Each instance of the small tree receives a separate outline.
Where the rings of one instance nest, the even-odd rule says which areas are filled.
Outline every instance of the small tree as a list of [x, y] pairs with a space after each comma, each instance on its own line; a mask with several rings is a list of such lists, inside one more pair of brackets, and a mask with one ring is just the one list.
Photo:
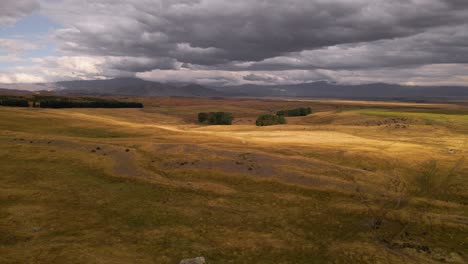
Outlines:
[[279, 116], [306, 116], [312, 113], [312, 111], [310, 107], [305, 108], [301, 107], [301, 108], [292, 109], [288, 110], [282, 110], [277, 112], [276, 114]]
[[261, 115], [257, 118], [256, 123], [257, 126], [266, 126], [282, 124], [286, 124], [286, 120], [285, 120], [284, 116], [265, 114], [263, 115]]
[[233, 113], [223, 112], [217, 112], [203, 113], [203, 112], [198, 114], [198, 121], [201, 123], [213, 125], [231, 125], [234, 118], [232, 114]]
[[199, 123], [203, 123], [207, 122], [209, 116], [208, 113], [202, 113], [204, 112], [198, 114], [198, 121]]

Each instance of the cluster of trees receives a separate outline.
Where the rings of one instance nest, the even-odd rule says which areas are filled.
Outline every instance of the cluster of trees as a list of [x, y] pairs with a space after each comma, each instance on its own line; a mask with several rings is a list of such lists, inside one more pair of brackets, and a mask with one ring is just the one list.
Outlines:
[[29, 103], [27, 100], [15, 99], [0, 99], [0, 106], [20, 107], [29, 107]]
[[257, 126], [266, 126], [282, 124], [286, 124], [286, 120], [283, 115], [278, 115], [264, 114], [262, 115], [261, 115], [257, 118], [256, 123]]
[[107, 101], [91, 101], [81, 102], [77, 101], [55, 100], [48, 101], [40, 101], [40, 108], [143, 108], [143, 103], [131, 102]]
[[[297, 109], [283, 110], [279, 111], [275, 114], [264, 114], [259, 116], [256, 121], [256, 126], [266, 126], [283, 124], [287, 124], [285, 117], [292, 116], [306, 116], [312, 113], [312, 111], [310, 107], [295, 108]], [[231, 125], [234, 118], [232, 114], [227, 112], [202, 112], [198, 114], [198, 122], [203, 124], [218, 125]]]
[[300, 107], [302, 108], [298, 108], [289, 110], [282, 110], [277, 112], [277, 115], [280, 116], [306, 116], [312, 113], [312, 111], [310, 107], [304, 108], [305, 107]]
[[198, 114], [198, 120], [200, 123], [214, 125], [231, 125], [234, 118], [232, 114], [233, 113], [225, 112], [213, 112], [205, 113], [207, 112], [202, 112]]

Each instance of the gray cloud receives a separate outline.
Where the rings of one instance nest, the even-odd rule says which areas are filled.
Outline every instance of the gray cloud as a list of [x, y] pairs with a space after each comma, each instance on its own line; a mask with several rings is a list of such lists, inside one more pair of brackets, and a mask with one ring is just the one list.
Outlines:
[[[181, 78], [182, 74], [203, 82], [243, 82], [279, 83], [328, 78], [334, 80], [372, 80], [371, 76], [400, 82], [417, 79], [422, 74], [417, 71], [408, 71], [412, 76], [405, 75], [405, 70], [434, 65], [468, 64], [468, 1], [462, 0], [273, 0], [266, 1], [246, 0], [98, 0], [91, 1], [73, 0], [41, 0], [42, 13], [64, 25], [52, 35], [66, 59], [61, 65], [65, 65], [75, 57], [86, 57], [91, 66], [85, 69], [83, 76], [106, 76], [110, 77], [148, 72], [145, 76], [155, 77], [153, 73], [166, 74], [164, 78]], [[27, 10], [26, 6], [35, 9], [34, 1], [22, 0], [10, 6], [24, 6], [16, 10]], [[447, 71], [455, 71], [455, 67], [440, 67]]]
[[5, 26], [13, 23], [17, 21], [18, 19], [31, 13], [34, 11], [39, 9], [39, 4], [38, 0], [16, 0], [12, 1], [6, 0], [7, 1], [2, 1], [0, 11], [0, 26]]
[[243, 77], [243, 79], [247, 81], [252, 81], [254, 82], [259, 81], [269, 83], [273, 83], [278, 80], [277, 79], [277, 78], [270, 76], [264, 76], [256, 74], [250, 74]]
[[[266, 1], [244, 0], [238, 1], [216, 0], [168, 1], [116, 1], [100, 0], [83, 6], [80, 1], [67, 0], [63, 4], [73, 9], [55, 5], [51, 12], [71, 26], [67, 29], [57, 32], [57, 38], [63, 41], [62, 48], [66, 51], [97, 55], [126, 56], [165, 56], [169, 54], [180, 61], [198, 64], [220, 64], [232, 61], [257, 61], [289, 53], [342, 44], [364, 42], [405, 37], [421, 33], [433, 28], [455, 25], [466, 22], [468, 5], [460, 1], [440, 1], [436, 0], [418, 1], [397, 0], [391, 1], [377, 0], [373, 1], [317, 0], [276, 0]], [[73, 10], [69, 14], [66, 10]]]

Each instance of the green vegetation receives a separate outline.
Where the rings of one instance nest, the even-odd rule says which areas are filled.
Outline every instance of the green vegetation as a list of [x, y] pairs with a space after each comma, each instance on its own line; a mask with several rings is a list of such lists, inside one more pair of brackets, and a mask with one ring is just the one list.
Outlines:
[[256, 123], [257, 126], [268, 126], [282, 124], [286, 124], [286, 121], [284, 117], [285, 116], [277, 115], [263, 114], [265, 115], [261, 115], [257, 118]]
[[233, 117], [232, 113], [224, 112], [210, 112], [208, 113], [202, 112], [198, 114], [198, 120], [200, 123], [212, 125], [231, 125], [234, 118]]
[[298, 116], [306, 116], [312, 113], [312, 111], [310, 107], [304, 108], [305, 107], [300, 107], [302, 108], [298, 108], [289, 110], [282, 110], [277, 112], [277, 115], [280, 116], [291, 116], [289, 117]]
[[389, 117], [397, 117], [401, 116], [408, 117], [419, 118], [423, 120], [432, 121], [468, 121], [468, 114], [464, 111], [460, 111], [460, 113], [454, 112], [449, 114], [447, 113], [434, 113], [430, 111], [421, 112], [401, 111], [397, 111], [378, 109], [362, 109], [358, 110], [353, 110], [348, 112], [363, 114], [367, 115]]

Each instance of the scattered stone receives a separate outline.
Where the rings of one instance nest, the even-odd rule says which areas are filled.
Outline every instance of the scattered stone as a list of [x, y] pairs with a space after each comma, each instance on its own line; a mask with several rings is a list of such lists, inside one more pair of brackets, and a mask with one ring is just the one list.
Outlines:
[[190, 259], [185, 259], [181, 260], [179, 264], [206, 264], [206, 261], [204, 257], [198, 257]]
[[431, 248], [425, 245], [420, 245], [409, 243], [393, 243], [392, 246], [393, 248], [406, 249], [413, 249], [420, 253], [426, 253], [430, 254], [431, 252]]
[[102, 149], [98, 146], [97, 148], [96, 146], [96, 150], [100, 150]]
[[91, 152], [94, 153], [97, 151], [93, 149], [92, 148]]
[[465, 261], [460, 254], [455, 252], [451, 252], [448, 257], [448, 261], [454, 263], [465, 263]]
[[129, 152], [131, 150], [127, 149], [126, 148], [125, 152]]

